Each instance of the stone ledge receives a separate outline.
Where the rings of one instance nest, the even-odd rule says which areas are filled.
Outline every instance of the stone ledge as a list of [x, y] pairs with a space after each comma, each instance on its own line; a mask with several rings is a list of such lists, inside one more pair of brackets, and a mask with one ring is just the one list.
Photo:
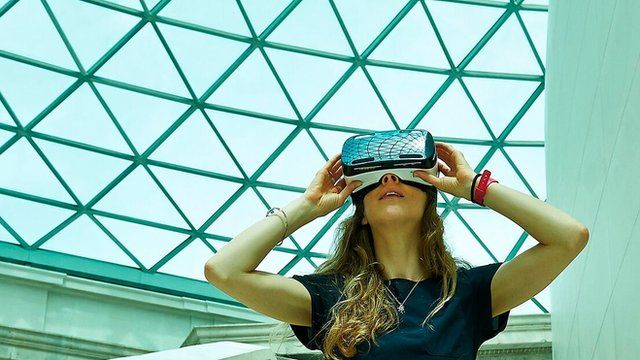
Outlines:
[[5, 327], [0, 325], [0, 344], [6, 345], [2, 348], [12, 348], [11, 353], [15, 355], [20, 354], [20, 358], [34, 358], [34, 356], [23, 356], [34, 353], [46, 353], [49, 359], [52, 354], [61, 355], [73, 358], [90, 359], [104, 359], [116, 357], [136, 355], [148, 353], [148, 351], [140, 349], [125, 347], [118, 345], [81, 339], [55, 334], [16, 328]]
[[186, 312], [207, 316], [216, 315], [232, 318], [239, 318], [248, 321], [265, 322], [271, 319], [250, 309], [221, 303], [166, 294], [88, 279], [78, 277], [59, 272], [4, 262], [0, 262], [0, 278], [13, 283], [19, 283], [45, 289], [49, 289], [63, 292], [111, 298], [128, 303], [135, 303], [147, 306], [159, 306], [171, 311]]

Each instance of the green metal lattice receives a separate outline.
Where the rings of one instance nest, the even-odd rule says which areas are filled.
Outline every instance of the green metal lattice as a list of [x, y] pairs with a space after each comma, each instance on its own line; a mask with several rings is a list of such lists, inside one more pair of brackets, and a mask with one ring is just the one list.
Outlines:
[[[260, 35], [256, 33], [241, 1], [236, 2], [252, 36], [242, 36], [158, 15], [169, 4], [169, 0], [162, 0], [149, 9], [144, 0], [140, 2], [142, 11], [100, 0], [83, 0], [88, 3], [139, 18], [138, 23], [94, 64], [86, 70], [48, 3], [52, 0], [41, 0], [42, 4], [78, 69], [72, 70], [0, 49], [0, 57], [75, 78], [74, 82], [33, 119], [20, 119], [0, 91], [0, 100], [17, 126], [0, 123], [0, 128], [14, 134], [0, 149], [0, 156], [20, 139], [26, 139], [75, 202], [69, 203], [0, 187], [0, 194], [73, 211], [71, 216], [30, 245], [0, 216], [0, 224], [18, 241], [19, 246], [0, 242], [0, 256], [3, 260], [63, 271], [81, 276], [168, 293], [237, 304], [234, 300], [204, 282], [161, 273], [157, 270], [194, 241], [200, 241], [212, 251], [216, 251], [207, 239], [227, 241], [231, 238], [205, 232], [246, 190], [253, 190], [266, 209], [275, 204], [269, 204], [257, 188], [262, 187], [302, 193], [303, 188], [257, 180], [300, 133], [306, 132], [324, 158], [329, 159], [310, 129], [320, 129], [364, 134], [368, 129], [319, 123], [311, 121], [357, 69], [361, 69], [396, 130], [401, 128], [367, 69], [369, 65], [444, 75], [448, 77], [406, 128], [416, 127], [451, 84], [458, 81], [492, 140], [461, 139], [435, 136], [436, 140], [456, 144], [485, 145], [491, 147], [474, 169], [480, 172], [496, 151], [500, 151], [531, 194], [538, 196], [503, 147], [544, 147], [543, 141], [507, 141], [507, 137], [544, 89], [544, 66], [520, 15], [521, 10], [547, 12], [546, 6], [522, 4], [522, 0], [505, 3], [486, 0], [447, 0], [447, 2], [499, 8], [505, 11], [457, 66], [452, 59], [424, 0], [410, 0], [364, 51], [359, 53], [333, 0], [329, 3], [353, 53], [349, 56], [313, 49], [271, 42], [267, 38], [303, 0], [293, 0]], [[99, 76], [95, 73], [104, 65], [147, 24], [151, 25], [189, 93], [188, 98]], [[35, 127], [84, 83], [89, 86], [124, 139], [133, 155], [115, 151], [34, 131]], [[247, 44], [248, 48], [235, 61], [201, 96], [197, 96], [157, 24], [166, 24]], [[140, 154], [94, 84], [103, 84], [144, 94], [186, 105], [187, 109], [152, 145]], [[256, 50], [263, 56], [296, 116], [292, 119], [205, 102], [238, 68]], [[202, 115], [241, 173], [241, 178], [150, 159], [150, 155], [196, 111]], [[301, 113], [266, 52], [265, 47], [351, 63], [347, 70], [306, 116]], [[253, 174], [246, 173], [207, 113], [207, 109], [254, 117], [296, 127]], [[81, 201], [33, 139], [40, 139], [128, 161], [130, 165], [88, 202]], [[417, 6], [425, 12], [451, 68], [443, 69], [369, 59], [370, 55], [411, 10]], [[143, 168], [175, 208], [189, 228], [184, 228], [95, 209], [94, 205], [138, 167]], [[240, 188], [199, 227], [195, 226], [150, 169], [150, 165], [240, 184]], [[515, 16], [525, 35], [543, 75], [525, 75], [464, 70], [496, 32], [511, 16]], [[517, 114], [500, 134], [495, 134], [463, 81], [463, 77], [507, 79], [540, 83]], [[42, 245], [82, 215], [87, 215], [140, 269], [133, 268], [107, 262], [40, 249]], [[100, 222], [96, 215], [149, 226], [186, 235], [186, 239], [151, 267], [147, 267]], [[312, 248], [351, 204], [347, 203], [334, 213], [327, 223], [307, 246], [301, 247], [291, 235], [295, 249], [277, 246], [276, 250], [296, 256], [278, 272], [284, 275], [303, 258], [315, 265], [312, 257], [323, 258], [326, 254], [314, 252]], [[437, 205], [444, 210], [441, 215], [444, 219], [450, 214], [457, 216], [479, 244], [494, 261], [499, 261], [457, 210], [462, 209], [482, 210], [474, 204], [460, 204], [458, 198], [452, 199], [441, 193], [444, 202]], [[512, 259], [521, 248], [528, 235], [523, 232], [504, 261]], [[6, 14], [19, 0], [11, 0], [0, 8], [0, 17]], [[544, 312], [549, 312], [533, 297], [533, 302]]]

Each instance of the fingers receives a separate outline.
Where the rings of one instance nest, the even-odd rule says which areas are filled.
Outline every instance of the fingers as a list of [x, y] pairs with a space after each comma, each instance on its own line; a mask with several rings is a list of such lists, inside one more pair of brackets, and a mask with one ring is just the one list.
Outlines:
[[344, 177], [342, 177], [342, 168], [339, 168], [337, 172], [335, 173], [330, 173], [331, 181], [331, 183], [335, 186], [344, 186], [346, 185], [346, 181]]
[[448, 154], [444, 154], [438, 158], [438, 164], [439, 168], [444, 166], [445, 164], [448, 169], [455, 168], [455, 162]]
[[456, 149], [452, 146], [448, 144], [441, 142], [435, 142], [439, 157], [451, 168], [457, 165], [467, 165], [466, 161], [462, 152]]
[[342, 190], [339, 195], [340, 200], [340, 204], [343, 204], [346, 200], [347, 197], [351, 194], [354, 189], [362, 184], [363, 183], [359, 180], [355, 180], [350, 183], [345, 187]]
[[436, 148], [439, 154], [441, 153], [446, 156], [453, 157], [458, 150], [449, 144], [441, 142], [436, 142]]
[[451, 168], [443, 161], [439, 161], [438, 164], [440, 171], [444, 173], [445, 175], [450, 176], [451, 174]]
[[340, 160], [337, 161], [335, 165], [334, 164], [330, 172], [332, 174], [333, 178], [337, 180], [338, 179], [342, 176], [342, 164]]
[[435, 146], [437, 147], [441, 147], [443, 151], [449, 152], [451, 153], [455, 151], [455, 148], [454, 148], [449, 144], [442, 142], [435, 142]]
[[340, 158], [341, 154], [342, 153], [336, 153], [327, 161], [320, 171], [325, 172], [325, 173], [330, 171], [333, 167], [336, 161]]

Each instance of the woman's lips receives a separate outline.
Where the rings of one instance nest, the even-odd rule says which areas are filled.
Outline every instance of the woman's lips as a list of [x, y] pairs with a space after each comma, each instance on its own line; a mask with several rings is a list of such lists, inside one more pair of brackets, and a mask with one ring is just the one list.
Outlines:
[[399, 199], [403, 197], [397, 196], [385, 196], [381, 199], [380, 199], [381, 201], [386, 200], [395, 199]]

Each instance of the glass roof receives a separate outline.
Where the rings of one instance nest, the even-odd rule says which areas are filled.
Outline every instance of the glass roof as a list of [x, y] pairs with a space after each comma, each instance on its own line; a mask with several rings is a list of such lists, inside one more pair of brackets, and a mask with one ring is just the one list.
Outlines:
[[[452, 0], [448, 1], [332, 0], [102, 1], [0, 0], [0, 259], [127, 285], [188, 296], [234, 302], [204, 281], [203, 266], [207, 259], [243, 230], [262, 218], [271, 206], [283, 206], [303, 193], [316, 172], [350, 135], [377, 130], [423, 128], [462, 151], [476, 173], [488, 168], [502, 184], [546, 200], [544, 150], [544, 84], [548, 1]], [[537, 243], [523, 229], [497, 212], [440, 192], [438, 209], [445, 222], [445, 239], [454, 255], [477, 265], [511, 259]], [[353, 213], [350, 201], [333, 213], [304, 226], [269, 253], [257, 269], [287, 276], [312, 272], [330, 253], [337, 221]], [[512, 313], [549, 313], [548, 288]]]

